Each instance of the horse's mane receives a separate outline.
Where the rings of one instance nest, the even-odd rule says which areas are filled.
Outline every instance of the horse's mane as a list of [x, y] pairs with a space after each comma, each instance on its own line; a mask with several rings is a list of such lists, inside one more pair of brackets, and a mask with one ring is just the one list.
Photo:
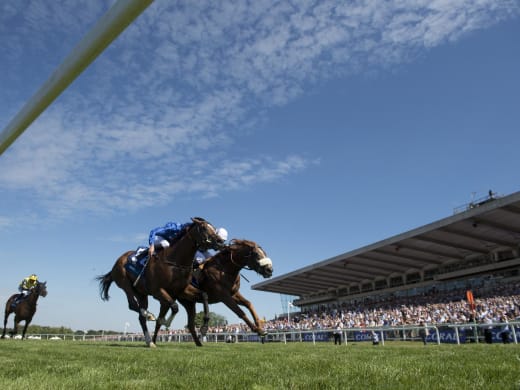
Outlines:
[[194, 224], [196, 222], [208, 222], [203, 218], [199, 217], [195, 217], [191, 219], [194, 222], [189, 223], [184, 226], [176, 237], [172, 240], [171, 244], [173, 245], [177, 243], [187, 232]]
[[236, 238], [231, 240], [229, 245], [227, 246], [231, 249], [237, 249], [237, 247], [248, 246], [252, 247], [259, 246], [254, 242], [249, 240], [243, 239], [236, 239]]

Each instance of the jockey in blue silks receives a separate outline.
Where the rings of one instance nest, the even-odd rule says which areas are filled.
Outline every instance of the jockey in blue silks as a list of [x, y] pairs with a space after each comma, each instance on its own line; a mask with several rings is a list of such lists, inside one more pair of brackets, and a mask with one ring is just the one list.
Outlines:
[[148, 256], [152, 256], [155, 252], [155, 249], [163, 249], [169, 247], [171, 243], [185, 227], [191, 223], [185, 223], [183, 224], [175, 222], [168, 222], [163, 226], [152, 229], [149, 235], [149, 248], [143, 247], [139, 247], [136, 251], [129, 259], [134, 263], [144, 259]]
[[190, 223], [186, 223], [182, 224], [175, 222], [169, 222], [162, 227], [158, 227], [152, 230], [149, 235], [149, 256], [153, 255], [156, 247], [159, 249], [163, 249], [169, 247], [171, 243], [186, 226], [190, 225]]

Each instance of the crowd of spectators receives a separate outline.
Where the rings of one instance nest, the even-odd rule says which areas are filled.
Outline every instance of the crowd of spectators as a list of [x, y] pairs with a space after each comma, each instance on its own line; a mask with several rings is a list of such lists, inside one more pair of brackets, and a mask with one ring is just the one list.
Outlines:
[[[457, 324], [470, 323], [495, 323], [520, 319], [520, 281], [512, 283], [500, 283], [474, 288], [475, 304], [474, 310], [466, 299], [466, 288], [462, 288], [445, 291], [439, 291], [434, 288], [420, 295], [403, 297], [393, 296], [380, 300], [374, 299], [365, 299], [361, 302], [348, 302], [324, 305], [315, 310], [282, 315], [272, 320], [264, 321], [264, 328], [269, 332], [291, 331], [298, 330], [316, 330], [335, 329], [340, 322], [343, 328], [356, 328], [388, 326], [418, 325], [423, 322], [429, 325]], [[237, 323], [221, 327], [211, 328], [209, 332], [222, 332], [229, 333], [250, 331], [246, 325]]]

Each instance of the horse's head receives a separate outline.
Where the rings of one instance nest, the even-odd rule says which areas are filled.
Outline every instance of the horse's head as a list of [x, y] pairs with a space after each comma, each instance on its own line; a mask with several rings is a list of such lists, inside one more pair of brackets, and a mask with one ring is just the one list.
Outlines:
[[231, 260], [234, 264], [236, 261], [240, 261], [243, 268], [254, 270], [265, 278], [270, 278], [273, 273], [273, 268], [271, 259], [266, 254], [264, 250], [259, 245], [252, 241], [246, 240], [233, 239], [228, 249], [231, 251]]
[[197, 249], [203, 251], [209, 250], [210, 249], [217, 250], [221, 249], [224, 245], [224, 241], [217, 233], [217, 229], [207, 221], [199, 217], [195, 217], [190, 220], [192, 220], [192, 228], [189, 230], [194, 233], [193, 236], [196, 242]]
[[38, 282], [35, 288], [35, 291], [39, 296], [46, 297], [47, 295], [46, 281], [44, 282]]

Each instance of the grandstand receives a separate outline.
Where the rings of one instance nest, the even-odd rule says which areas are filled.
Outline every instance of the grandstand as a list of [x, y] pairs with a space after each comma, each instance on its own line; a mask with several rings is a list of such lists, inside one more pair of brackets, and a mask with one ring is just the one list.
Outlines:
[[397, 297], [416, 296], [434, 289], [444, 291], [479, 288], [513, 283], [520, 281], [520, 191], [504, 197], [490, 191], [487, 196], [455, 209], [453, 215], [421, 227], [334, 257], [254, 285], [252, 289], [297, 296], [293, 303], [303, 311], [313, 311], [330, 304], [344, 304], [375, 300], [385, 300], [388, 296]]

